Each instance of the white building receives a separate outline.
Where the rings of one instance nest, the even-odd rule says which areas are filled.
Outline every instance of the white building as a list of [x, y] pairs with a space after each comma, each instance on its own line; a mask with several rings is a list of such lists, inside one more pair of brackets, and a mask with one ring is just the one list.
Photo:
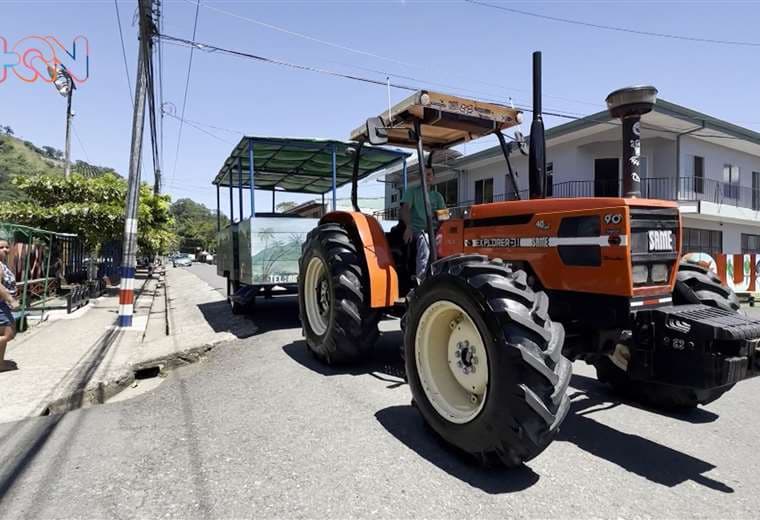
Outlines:
[[[642, 118], [641, 165], [642, 181], [641, 188], [643, 197], [677, 200], [682, 211], [684, 230], [684, 252], [697, 251], [712, 253], [760, 253], [760, 133], [755, 132], [663, 100], [659, 98], [653, 111]], [[556, 197], [618, 196], [621, 188], [622, 131], [620, 124], [605, 111], [546, 130], [547, 183], [549, 195]], [[451, 206], [515, 198], [514, 192], [500, 148], [496, 146], [434, 167], [436, 186]], [[512, 167], [518, 174], [518, 190], [523, 198], [528, 194], [528, 157], [514, 153], [511, 158]], [[397, 208], [402, 186], [399, 172], [387, 176], [386, 208]], [[417, 182], [416, 175], [410, 175], [410, 186]]]

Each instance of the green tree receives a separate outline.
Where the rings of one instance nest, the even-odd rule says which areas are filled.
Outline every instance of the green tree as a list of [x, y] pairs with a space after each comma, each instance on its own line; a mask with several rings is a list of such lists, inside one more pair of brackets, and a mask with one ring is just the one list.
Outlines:
[[[175, 222], [175, 231], [180, 242], [198, 244], [204, 249], [211, 251], [215, 250], [216, 241], [217, 219], [216, 214], [204, 205], [187, 198], [182, 198], [173, 203], [170, 210]], [[226, 226], [229, 222], [228, 218], [222, 214], [222, 226]]]
[[[25, 195], [25, 200], [0, 202], [0, 220], [47, 229], [58, 232], [76, 233], [84, 242], [89, 251], [95, 252], [103, 242], [123, 237], [126, 190], [126, 181], [110, 173], [93, 179], [74, 174], [68, 179], [55, 175], [46, 175], [38, 177], [19, 177], [13, 180], [14, 185]], [[138, 216], [138, 246], [142, 255], [165, 254], [176, 242], [170, 209], [170, 198], [165, 195], [154, 195], [149, 186], [144, 183], [140, 189]]]

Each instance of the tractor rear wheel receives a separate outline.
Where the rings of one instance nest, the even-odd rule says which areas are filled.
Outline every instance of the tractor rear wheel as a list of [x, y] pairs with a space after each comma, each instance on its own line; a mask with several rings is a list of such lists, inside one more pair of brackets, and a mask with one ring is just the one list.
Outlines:
[[368, 278], [360, 252], [360, 244], [355, 243], [347, 229], [337, 223], [329, 223], [318, 226], [308, 234], [299, 261], [299, 306], [300, 318], [308, 347], [317, 357], [328, 364], [345, 363], [358, 360], [367, 354], [379, 336], [378, 325], [380, 312], [369, 307], [369, 291]]
[[569, 408], [567, 388], [571, 375], [571, 363], [561, 353], [565, 329], [558, 323], [552, 323], [548, 316], [548, 297], [543, 293], [534, 293], [527, 285], [525, 272], [514, 272], [498, 260], [492, 260], [480, 255], [452, 256], [435, 263], [432, 272], [412, 294], [406, 316], [404, 344], [407, 377], [416, 406], [429, 426], [449, 444], [473, 456], [484, 465], [518, 466], [540, 454], [554, 438]]
[[[599, 381], [609, 383], [619, 394], [658, 408], [667, 409], [689, 409], [715, 401], [735, 385], [731, 385], [707, 390], [697, 390], [660, 384], [651, 382], [631, 380], [626, 372], [627, 364], [625, 348], [618, 345], [613, 355], [598, 358], [594, 363]], [[673, 293], [673, 305], [703, 304], [735, 312], [741, 312], [738, 298], [732, 289], [724, 284], [712, 271], [698, 264], [682, 260], [677, 275], [677, 279]]]

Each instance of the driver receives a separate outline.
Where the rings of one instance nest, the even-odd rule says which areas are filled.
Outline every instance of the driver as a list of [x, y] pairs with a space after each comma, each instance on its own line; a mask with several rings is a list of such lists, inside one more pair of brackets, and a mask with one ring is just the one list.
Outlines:
[[[406, 189], [400, 202], [401, 206], [400, 217], [406, 226], [403, 237], [405, 243], [409, 243], [414, 240], [417, 248], [415, 273], [418, 283], [424, 277], [430, 255], [429, 242], [426, 231], [427, 221], [425, 213], [422, 186], [421, 184]], [[434, 215], [436, 210], [445, 209], [445, 202], [441, 194], [436, 191], [432, 190], [433, 176], [433, 169], [427, 166], [424, 171], [429, 191], [429, 198], [431, 210]]]

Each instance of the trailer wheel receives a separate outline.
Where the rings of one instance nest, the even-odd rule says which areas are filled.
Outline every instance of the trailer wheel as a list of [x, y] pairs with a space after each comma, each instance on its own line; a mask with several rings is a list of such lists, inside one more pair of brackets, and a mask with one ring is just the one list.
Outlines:
[[[608, 383], [622, 395], [662, 409], [688, 409], [707, 404], [717, 399], [731, 389], [734, 385], [704, 390], [677, 387], [650, 382], [631, 380], [626, 372], [627, 364], [625, 347], [617, 346], [615, 351], [611, 356], [599, 357], [594, 363], [599, 381]], [[682, 260], [680, 264], [673, 295], [673, 305], [703, 304], [735, 312], [741, 312], [738, 298], [732, 289], [724, 284], [712, 271], [698, 264]]]
[[432, 273], [411, 296], [406, 317], [404, 341], [406, 372], [416, 406], [429, 426], [448, 443], [474, 457], [484, 465], [518, 466], [540, 454], [554, 438], [569, 408], [567, 388], [571, 375], [571, 364], [561, 353], [565, 330], [560, 324], [551, 322], [548, 316], [548, 297], [543, 293], [535, 293], [527, 286], [525, 272], [513, 272], [499, 260], [491, 260], [479, 254], [446, 258], [434, 264]]
[[319, 226], [309, 233], [303, 246], [299, 266], [299, 304], [300, 318], [308, 347], [318, 358], [329, 364], [351, 362], [365, 356], [379, 337], [378, 325], [380, 312], [369, 307], [368, 279], [360, 253], [360, 245], [355, 243], [347, 229], [336, 223], [327, 223]]

